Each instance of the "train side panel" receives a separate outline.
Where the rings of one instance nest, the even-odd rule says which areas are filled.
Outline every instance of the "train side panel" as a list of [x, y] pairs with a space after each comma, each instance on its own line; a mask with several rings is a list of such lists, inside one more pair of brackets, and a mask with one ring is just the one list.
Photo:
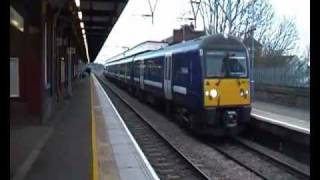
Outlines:
[[200, 91], [201, 93], [201, 65], [200, 58], [198, 49], [191, 51], [175, 54], [173, 55], [172, 78], [173, 82], [172, 86], [173, 96], [173, 101], [174, 103], [185, 107], [190, 110], [196, 110], [201, 108], [202, 103], [201, 96]]
[[164, 97], [163, 84], [163, 58], [161, 55], [160, 57], [156, 57], [144, 60], [144, 78], [143, 82], [145, 87], [144, 90], [149, 93], [150, 93], [155, 97], [159, 98], [163, 98]]

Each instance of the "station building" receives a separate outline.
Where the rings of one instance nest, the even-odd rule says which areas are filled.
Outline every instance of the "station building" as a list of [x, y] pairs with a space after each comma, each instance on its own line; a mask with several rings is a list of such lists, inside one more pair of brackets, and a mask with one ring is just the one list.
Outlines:
[[126, 4], [125, 0], [116, 1], [108, 0], [110, 1], [51, 0], [12, 0], [10, 3], [10, 124], [41, 124], [46, 122], [59, 107], [63, 105], [66, 99], [72, 96], [73, 82], [86, 64], [94, 60], [111, 30]]

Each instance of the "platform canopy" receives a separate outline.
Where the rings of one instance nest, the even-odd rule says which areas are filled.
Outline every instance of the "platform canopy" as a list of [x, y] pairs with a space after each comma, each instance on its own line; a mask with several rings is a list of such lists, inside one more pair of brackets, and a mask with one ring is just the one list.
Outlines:
[[82, 19], [84, 23], [84, 27], [86, 34], [90, 61], [93, 62], [98, 54], [108, 36], [117, 20], [126, 5], [128, 0], [80, 0], [80, 9], [82, 13]]

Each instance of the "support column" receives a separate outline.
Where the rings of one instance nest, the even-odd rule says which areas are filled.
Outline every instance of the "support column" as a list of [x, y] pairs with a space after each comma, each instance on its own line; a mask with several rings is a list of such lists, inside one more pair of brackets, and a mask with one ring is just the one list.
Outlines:
[[67, 60], [68, 64], [68, 73], [67, 78], [68, 84], [67, 82], [68, 86], [68, 95], [71, 96], [72, 96], [72, 87], [71, 83], [72, 79], [72, 75], [71, 71], [72, 73], [71, 67], [72, 69], [72, 62], [71, 64], [72, 60], [72, 52], [70, 47], [69, 46], [68, 53], [68, 62]]

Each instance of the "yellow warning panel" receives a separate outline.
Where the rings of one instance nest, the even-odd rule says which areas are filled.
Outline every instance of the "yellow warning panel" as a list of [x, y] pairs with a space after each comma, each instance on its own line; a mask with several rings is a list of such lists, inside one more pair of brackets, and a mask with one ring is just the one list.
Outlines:
[[245, 78], [233, 78], [231, 79], [205, 79], [204, 82], [204, 105], [205, 107], [214, 106], [219, 106], [240, 105], [246, 105], [250, 104], [250, 86], [249, 79]]

